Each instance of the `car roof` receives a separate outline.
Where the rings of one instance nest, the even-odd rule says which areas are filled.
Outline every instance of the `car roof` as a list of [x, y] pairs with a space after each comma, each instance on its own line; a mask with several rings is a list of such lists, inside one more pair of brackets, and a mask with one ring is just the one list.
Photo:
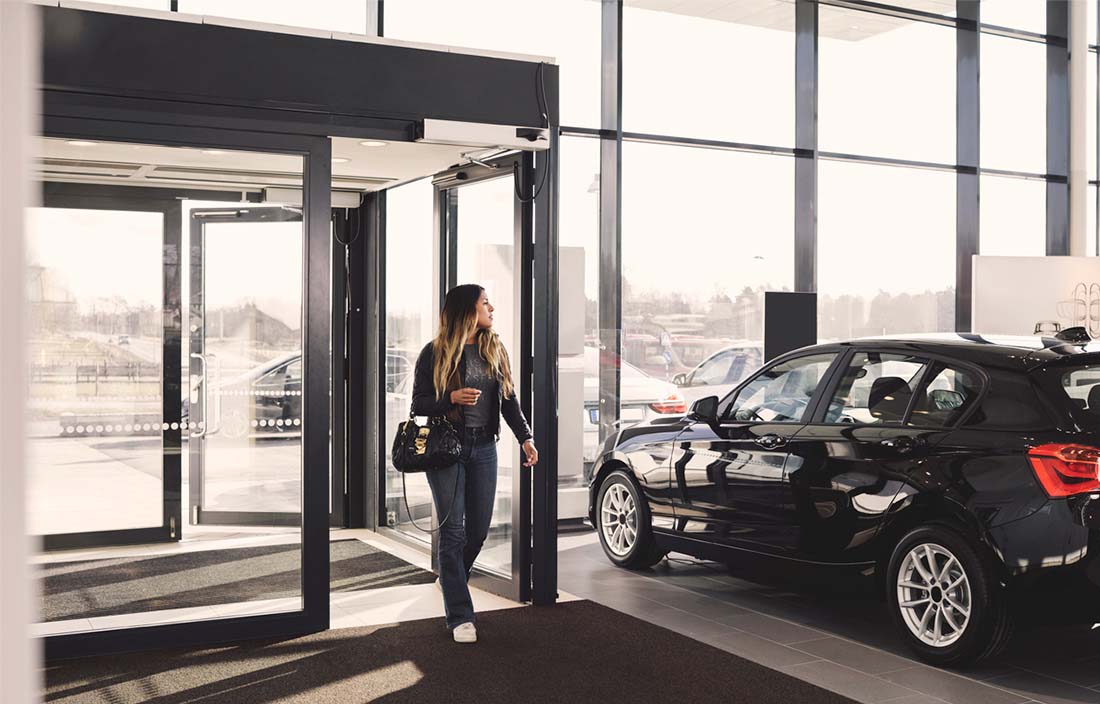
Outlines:
[[806, 351], [819, 348], [845, 348], [850, 347], [887, 349], [945, 356], [981, 365], [1027, 370], [1076, 355], [1100, 353], [1100, 343], [1076, 344], [1051, 337], [1027, 336], [989, 335], [978, 333], [929, 333], [870, 337], [822, 344], [802, 349]]

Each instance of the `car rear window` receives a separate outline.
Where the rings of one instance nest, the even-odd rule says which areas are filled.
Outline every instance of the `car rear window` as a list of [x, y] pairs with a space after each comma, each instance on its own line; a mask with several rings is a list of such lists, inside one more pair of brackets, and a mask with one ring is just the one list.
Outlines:
[[1100, 360], [1095, 360], [1090, 363], [1055, 364], [1041, 369], [1034, 373], [1045, 396], [1053, 402], [1057, 409], [1071, 418], [1082, 427], [1094, 427], [1100, 425]]

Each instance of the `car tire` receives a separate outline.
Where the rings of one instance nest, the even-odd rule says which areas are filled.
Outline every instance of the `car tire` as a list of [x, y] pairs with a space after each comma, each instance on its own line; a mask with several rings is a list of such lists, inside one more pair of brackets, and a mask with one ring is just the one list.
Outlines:
[[1012, 620], [1007, 595], [996, 576], [992, 558], [984, 548], [955, 530], [943, 525], [930, 525], [915, 529], [904, 536], [894, 549], [889, 564], [886, 583], [887, 599], [895, 624], [911, 649], [926, 663], [942, 667], [970, 664], [995, 655], [1003, 649], [1012, 632]]
[[666, 553], [659, 548], [653, 535], [648, 507], [635, 483], [624, 471], [616, 470], [607, 476], [601, 484], [596, 503], [596, 530], [605, 553], [610, 561], [617, 566], [629, 569], [645, 569], [659, 562]]

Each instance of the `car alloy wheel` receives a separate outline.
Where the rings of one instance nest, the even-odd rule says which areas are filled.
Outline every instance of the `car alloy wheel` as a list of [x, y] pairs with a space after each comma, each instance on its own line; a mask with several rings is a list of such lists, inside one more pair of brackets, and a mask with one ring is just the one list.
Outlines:
[[600, 522], [605, 544], [617, 557], [624, 557], [630, 554], [637, 539], [638, 529], [638, 514], [634, 499], [626, 486], [617, 483], [609, 486], [603, 497]]
[[907, 553], [897, 574], [897, 603], [903, 620], [915, 637], [928, 646], [942, 648], [952, 645], [962, 637], [970, 621], [973, 605], [970, 581], [960, 560], [947, 548], [935, 543], [919, 543]]

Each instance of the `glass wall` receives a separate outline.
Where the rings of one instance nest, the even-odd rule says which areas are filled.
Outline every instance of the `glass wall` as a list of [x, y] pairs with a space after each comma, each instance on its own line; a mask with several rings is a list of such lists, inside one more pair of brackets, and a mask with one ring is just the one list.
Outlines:
[[1046, 173], [1046, 44], [983, 33], [980, 40], [981, 82], [981, 167], [1039, 174]]
[[1041, 1], [1023, 0], [981, 0], [981, 23], [1042, 34], [1047, 32], [1046, 3]]
[[599, 139], [563, 136], [559, 150], [559, 319], [558, 402], [559, 409], [558, 476], [559, 483], [558, 514], [560, 520], [579, 519], [586, 516], [588, 497], [583, 469], [594, 461], [599, 447], [599, 307], [599, 212], [600, 184]]
[[623, 124], [625, 131], [706, 139], [790, 146], [794, 138], [794, 40], [795, 6], [790, 2], [740, 3], [711, 3], [707, 13], [687, 3], [627, 1], [623, 10]]
[[[396, 434], [398, 424], [407, 419], [410, 413], [413, 370], [419, 352], [435, 335], [437, 326], [436, 313], [439, 280], [430, 258], [424, 258], [434, 247], [433, 203], [434, 189], [429, 178], [388, 190], [386, 197], [386, 366], [385, 373], [386, 415], [382, 437], [387, 444]], [[431, 495], [424, 473], [405, 474], [395, 471], [387, 451], [386, 456], [386, 513], [384, 524], [418, 540], [431, 542]]]
[[943, 163], [955, 162], [956, 33], [953, 28], [880, 16], [875, 14], [819, 5], [819, 22], [823, 29], [819, 44], [819, 146], [826, 151]]
[[312, 0], [308, 2], [270, 2], [263, 0], [178, 0], [179, 12], [252, 21], [262, 23], [357, 34], [365, 34], [367, 30], [367, 0]]
[[823, 341], [884, 334], [934, 332], [954, 329], [955, 301], [955, 174], [951, 172], [828, 161], [821, 161], [819, 174], [818, 259], [818, 337]]
[[628, 408], [639, 416], [677, 412], [694, 398], [722, 392], [740, 378], [738, 374], [723, 375], [719, 381], [706, 374], [692, 376], [693, 370], [717, 353], [727, 351], [737, 358], [736, 368], [748, 372], [762, 360], [762, 293], [766, 290], [790, 290], [793, 286], [793, 235], [794, 159], [753, 153], [626, 142], [623, 148], [623, 284], [623, 368], [640, 380], [622, 384], [622, 415], [628, 419]]
[[980, 223], [980, 243], [979, 252], [983, 255], [1016, 256], [1044, 256], [1046, 252], [1046, 181], [989, 175], [982, 175], [980, 181], [981, 196]]

